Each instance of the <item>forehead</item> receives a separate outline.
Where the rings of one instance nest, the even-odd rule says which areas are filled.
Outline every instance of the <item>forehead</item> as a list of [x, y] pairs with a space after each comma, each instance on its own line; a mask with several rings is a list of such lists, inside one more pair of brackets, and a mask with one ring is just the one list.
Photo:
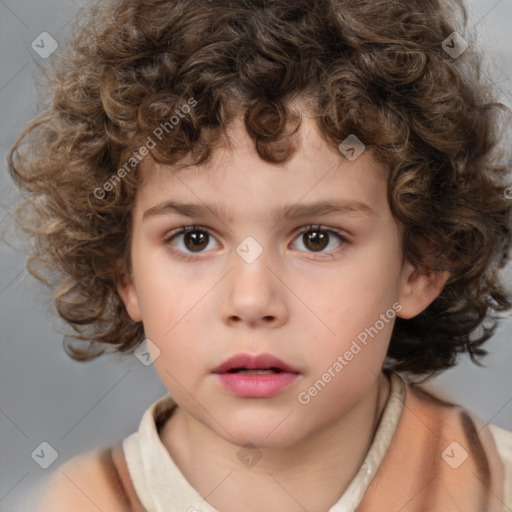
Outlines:
[[199, 204], [219, 204], [228, 216], [230, 212], [239, 215], [257, 215], [264, 211], [272, 213], [278, 205], [309, 203], [314, 201], [338, 199], [347, 202], [366, 204], [375, 210], [387, 208], [387, 168], [375, 159], [368, 148], [356, 160], [350, 161], [336, 148], [326, 142], [320, 134], [313, 119], [304, 119], [294, 143], [296, 150], [291, 159], [283, 164], [274, 164], [264, 161], [257, 152], [254, 141], [246, 132], [240, 120], [235, 121], [228, 127], [226, 135], [231, 144], [217, 148], [209, 162], [195, 166], [188, 166], [186, 161], [171, 166], [157, 163], [147, 158], [141, 167], [142, 178], [136, 201], [136, 214], [142, 221], [142, 215], [149, 209], [167, 200]]

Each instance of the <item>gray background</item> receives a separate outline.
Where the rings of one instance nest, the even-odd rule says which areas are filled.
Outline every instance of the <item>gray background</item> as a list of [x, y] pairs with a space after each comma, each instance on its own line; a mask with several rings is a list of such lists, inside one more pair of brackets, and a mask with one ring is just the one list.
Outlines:
[[[70, 23], [87, 3], [76, 0], [0, 0], [0, 230], [12, 246], [0, 240], [0, 320], [2, 328], [0, 343], [0, 510], [26, 510], [27, 489], [33, 489], [46, 476], [72, 455], [100, 446], [117, 442], [136, 430], [143, 411], [166, 391], [151, 367], [145, 367], [133, 356], [108, 356], [86, 364], [73, 361], [62, 350], [63, 325], [54, 312], [46, 289], [27, 273], [25, 266], [26, 251], [15, 237], [10, 212], [19, 195], [7, 176], [5, 159], [8, 148], [16, 136], [33, 116], [38, 105], [36, 82], [37, 63], [47, 63], [58, 56], [69, 34]], [[512, 430], [512, 318], [509, 314], [487, 347], [491, 354], [485, 359], [486, 369], [478, 368], [465, 357], [457, 368], [447, 371], [435, 381], [451, 397], [474, 411], [485, 421]], [[512, 38], [510, 27], [512, 16], [512, 0], [472, 0], [467, 3], [470, 14], [470, 27], [476, 28], [479, 44], [489, 57], [486, 73], [501, 92], [501, 100], [512, 109]], [[44, 31], [49, 32], [61, 47], [45, 61], [31, 49], [31, 42]], [[44, 440], [58, 451], [58, 458], [48, 470], [41, 469], [30, 455]], [[512, 283], [512, 270], [507, 271], [507, 283]]]

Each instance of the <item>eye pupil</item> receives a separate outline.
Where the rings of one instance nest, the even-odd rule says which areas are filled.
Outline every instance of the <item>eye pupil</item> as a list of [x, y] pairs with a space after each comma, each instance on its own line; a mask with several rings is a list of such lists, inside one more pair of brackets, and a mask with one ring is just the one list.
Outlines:
[[[324, 232], [316, 230], [311, 230], [303, 234], [305, 246], [312, 250], [320, 250], [324, 249], [327, 245], [328, 241], [328, 235]], [[312, 247], [310, 246], [312, 243]]]
[[190, 231], [184, 234], [184, 242], [188, 249], [195, 251], [199, 251], [205, 248], [208, 244], [208, 234], [203, 231], [198, 230]]

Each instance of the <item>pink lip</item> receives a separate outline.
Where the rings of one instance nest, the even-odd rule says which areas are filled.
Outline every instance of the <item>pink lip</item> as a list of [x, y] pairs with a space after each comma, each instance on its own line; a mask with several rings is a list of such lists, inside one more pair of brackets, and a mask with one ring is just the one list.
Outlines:
[[[275, 395], [279, 393], [291, 384], [298, 377], [299, 373], [297, 369], [285, 363], [279, 359], [269, 354], [264, 353], [256, 356], [252, 356], [248, 354], [239, 354], [230, 358], [214, 370], [214, 373], [219, 375], [219, 379], [224, 388], [239, 396], [255, 398], [267, 398]], [[276, 369], [281, 370], [277, 373], [261, 374], [249, 374], [233, 373], [227, 372], [232, 369]]]

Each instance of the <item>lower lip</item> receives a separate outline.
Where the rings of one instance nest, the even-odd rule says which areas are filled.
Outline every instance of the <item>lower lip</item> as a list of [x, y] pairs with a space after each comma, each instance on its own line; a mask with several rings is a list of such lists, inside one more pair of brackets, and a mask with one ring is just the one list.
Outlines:
[[295, 373], [285, 372], [278, 372], [280, 373], [260, 374], [224, 373], [218, 374], [221, 384], [228, 390], [239, 396], [254, 398], [268, 398], [276, 395], [289, 386], [299, 375]]

